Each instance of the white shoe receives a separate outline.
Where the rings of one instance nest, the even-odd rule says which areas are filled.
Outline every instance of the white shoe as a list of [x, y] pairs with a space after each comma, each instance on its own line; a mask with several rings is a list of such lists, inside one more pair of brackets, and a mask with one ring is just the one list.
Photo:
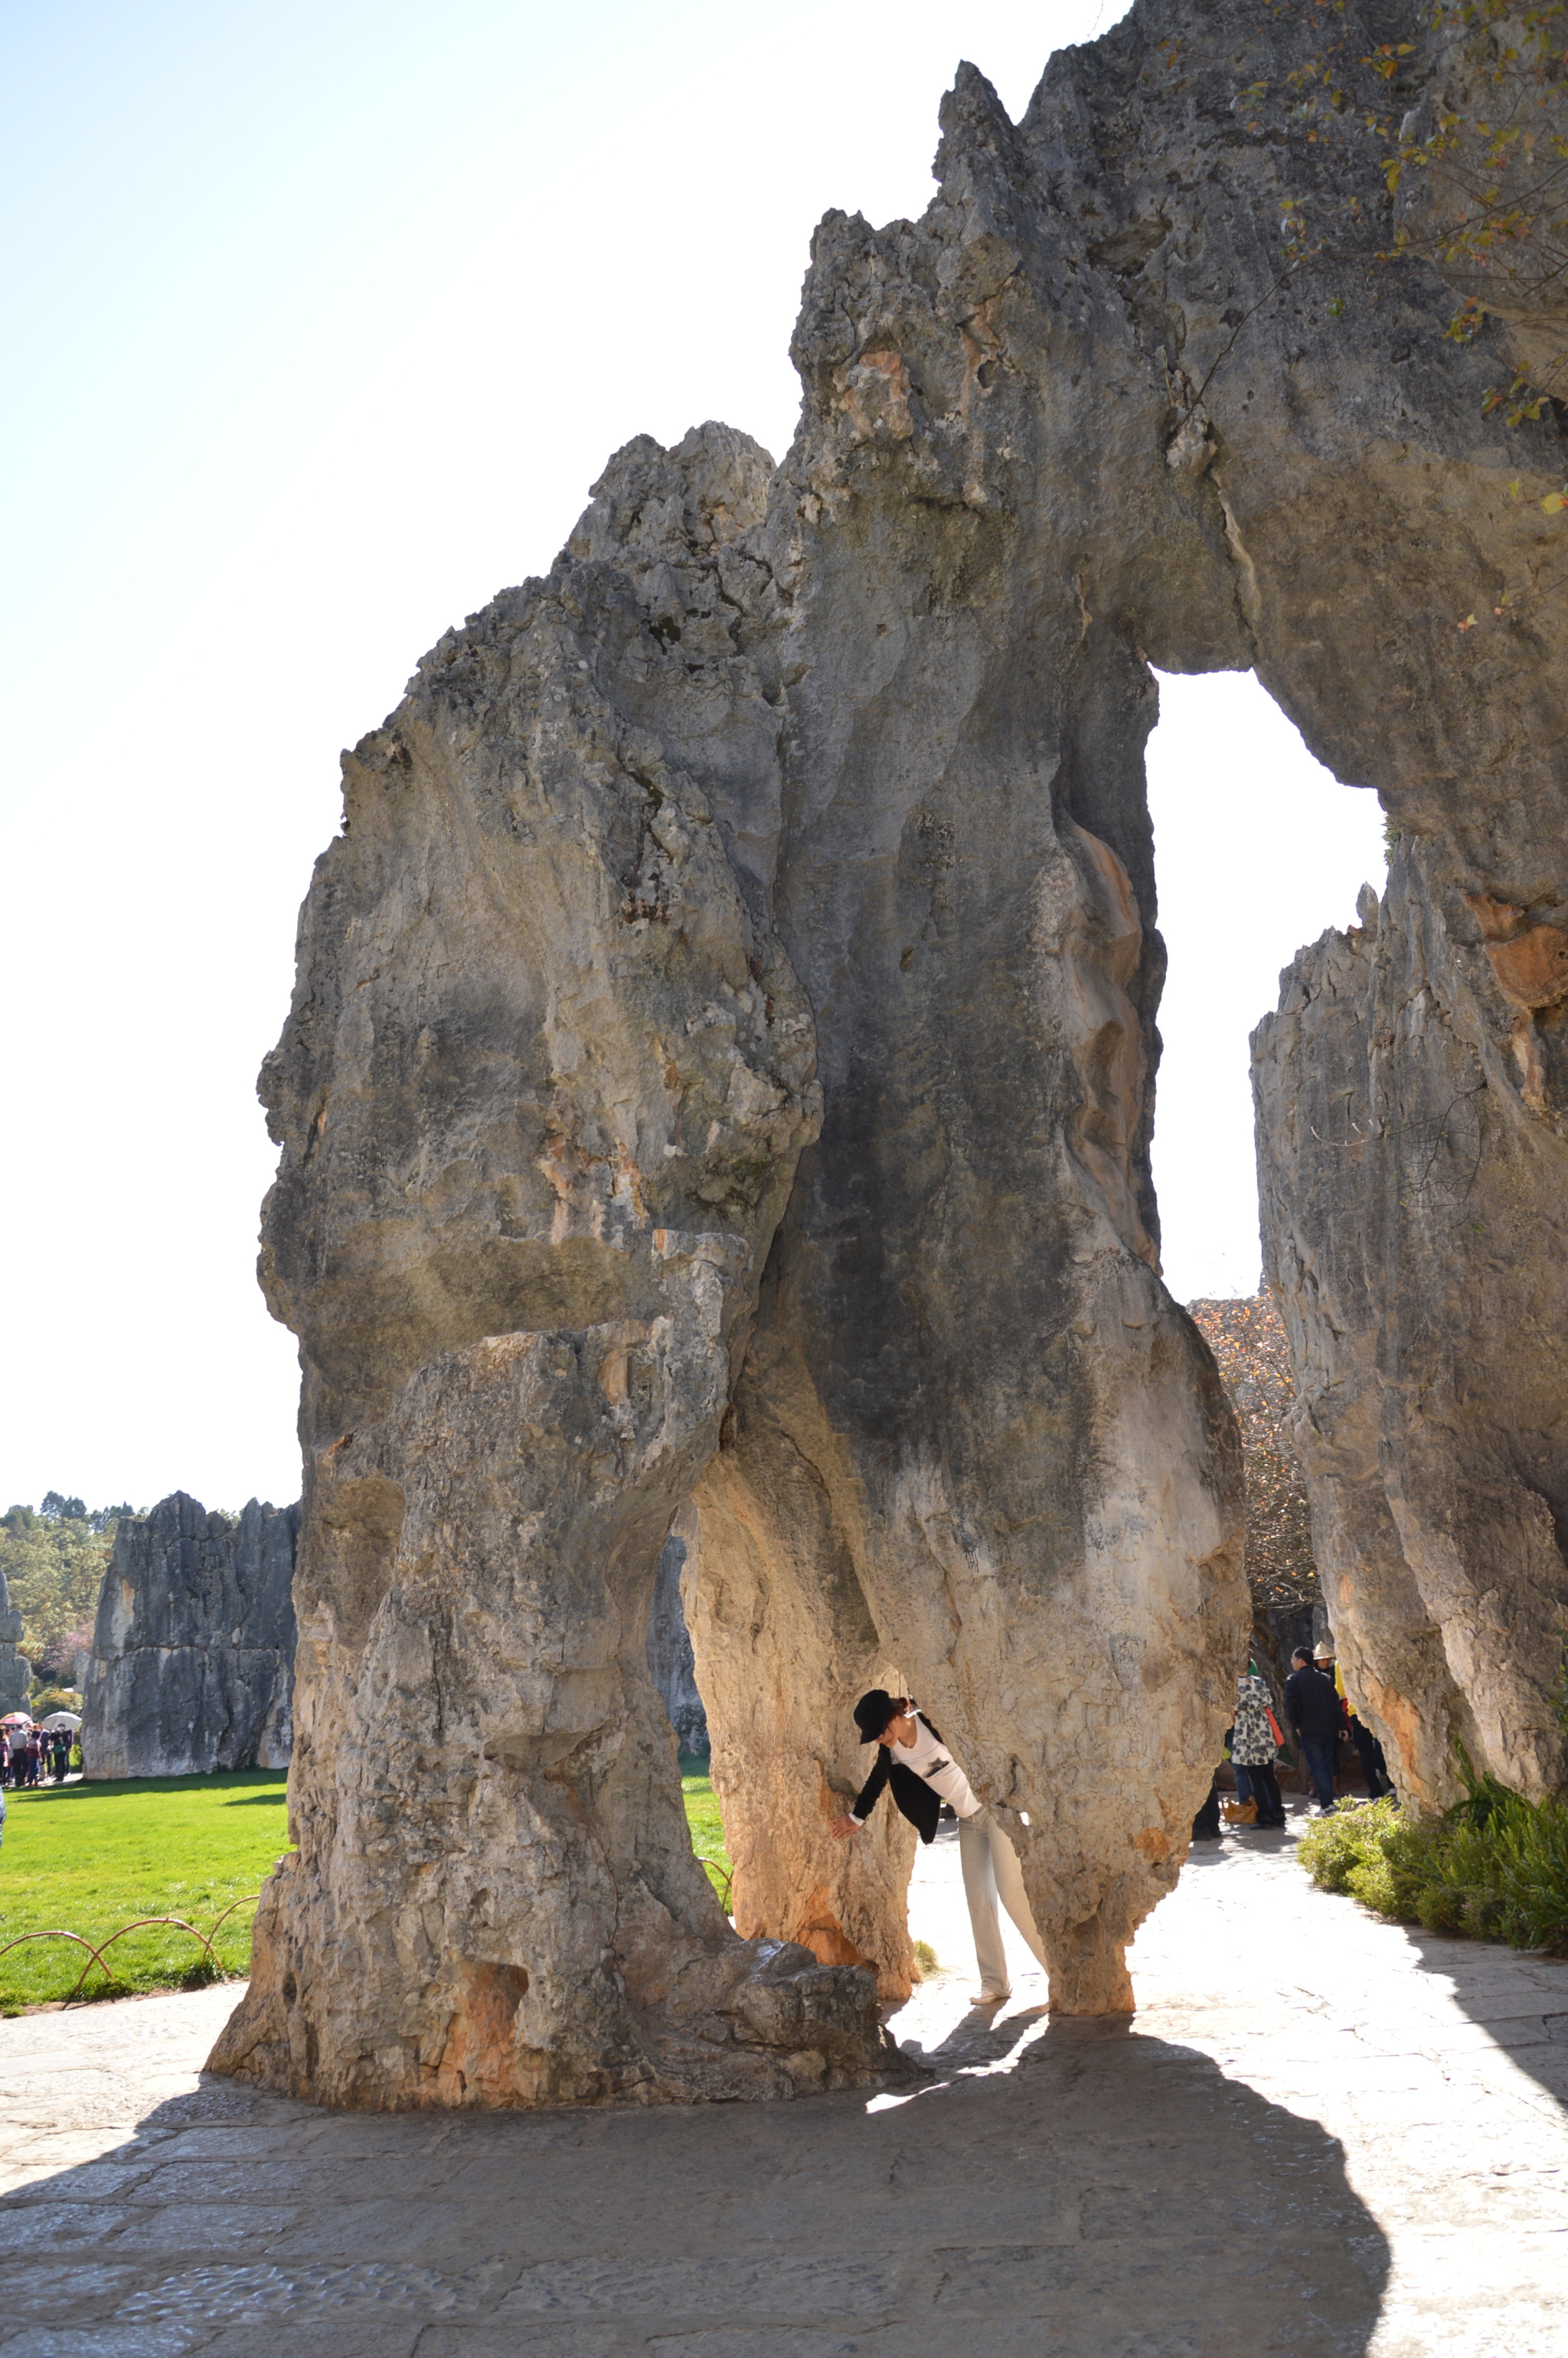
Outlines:
[[1011, 1988], [999, 1991], [982, 1990], [973, 1998], [972, 2003], [978, 2006], [988, 2006], [1001, 2004], [1011, 1996]]

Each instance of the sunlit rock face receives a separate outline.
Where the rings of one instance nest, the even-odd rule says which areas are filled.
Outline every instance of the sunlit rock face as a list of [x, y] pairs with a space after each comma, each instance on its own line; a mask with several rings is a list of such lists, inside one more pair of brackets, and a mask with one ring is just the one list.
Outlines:
[[200, 1501], [177, 1492], [143, 1517], [122, 1516], [102, 1587], [83, 1687], [81, 1745], [85, 1776], [90, 1779], [184, 1775], [245, 1767], [286, 1768], [291, 1754], [295, 1625], [291, 1594], [300, 1509], [250, 1501], [238, 1517], [208, 1512]]
[[[1130, 2005], [1123, 1944], [1177, 1873], [1216, 1754], [1246, 1616], [1238, 1446], [1206, 1347], [1160, 1284], [1147, 1155], [1161, 970], [1141, 757], [1157, 703], [1146, 656], [1178, 668], [1249, 659], [1218, 503], [1199, 472], [1166, 464], [1164, 382], [1110, 276], [1096, 273], [987, 86], [968, 69], [945, 109], [940, 196], [923, 222], [881, 231], [832, 215], [818, 233], [795, 349], [806, 395], [801, 432], [773, 489], [769, 546], [787, 590], [791, 719], [776, 917], [816, 1015], [826, 1116], [779, 1233], [725, 1445], [701, 1492], [700, 1595], [717, 1556], [728, 1595], [742, 1550], [714, 1544], [717, 1527], [745, 1531], [758, 1612], [715, 1613], [698, 1640], [721, 1789], [738, 1798], [726, 1727], [748, 1700], [751, 1663], [789, 1649], [806, 1673], [782, 1755], [803, 1781], [794, 1823], [816, 1828], [815, 1856], [789, 1864], [792, 1887], [816, 1900], [837, 1882], [821, 1790], [856, 1768], [846, 1699], [877, 1660], [895, 1661], [1020, 1847], [1059, 2008], [1098, 2012]], [[848, 1890], [838, 1928], [858, 1951], [889, 1952]], [[800, 1594], [831, 1599], [832, 1628], [802, 1644]], [[737, 1856], [763, 1852], [762, 1818], [742, 1811]]]
[[[732, 1905], [737, 1930], [797, 1941], [825, 1963], [871, 1966], [883, 2001], [899, 2004], [911, 1994], [914, 1965], [905, 1900], [917, 1837], [887, 1801], [852, 1840], [833, 1839], [831, 1819], [849, 1809], [869, 1774], [874, 1755], [862, 1745], [851, 1714], [855, 1699], [872, 1687], [903, 1692], [903, 1669], [881, 1645], [854, 1566], [833, 1525], [830, 1500], [814, 1464], [772, 1424], [751, 1388], [732, 1411], [724, 1443], [680, 1520], [689, 1547], [684, 1578], [692, 1633], [708, 1701], [713, 1770], [733, 1867]], [[758, 1476], [759, 1461], [775, 1478]]]
[[686, 1833], [672, 1733], [645, 1658], [654, 1569], [670, 1520], [714, 1448], [770, 1239], [818, 1108], [811, 1011], [766, 919], [766, 872], [778, 802], [776, 682], [748, 649], [766, 622], [772, 583], [752, 547], [770, 462], [746, 438], [709, 427], [668, 454], [644, 439], [619, 454], [553, 575], [503, 596], [427, 657], [400, 709], [345, 763], [345, 832], [321, 860], [302, 919], [298, 990], [263, 1086], [284, 1157], [265, 1218], [264, 1284], [302, 1343], [307, 1472], [292, 1817], [299, 1845], [266, 1887], [249, 1995], [220, 2041], [214, 2067], [338, 2103], [391, 2107], [784, 2094], [881, 2075], [887, 2058], [870, 1974], [731, 1932]]
[[1395, 847], [1387, 896], [1363, 895], [1360, 925], [1303, 951], [1282, 979], [1281, 1006], [1253, 1036], [1259, 1155], [1269, 1274], [1283, 1306], [1301, 1377], [1292, 1428], [1312, 1492], [1315, 1547], [1348, 1688], [1383, 1738], [1400, 1791], [1430, 1807], [1448, 1802], [1457, 1787], [1456, 1737], [1476, 1764], [1536, 1799], [1568, 1783], [1561, 1709], [1564, 1627], [1568, 1622], [1565, 1325], [1568, 1316], [1568, 1129], [1561, 1022], [1541, 1024], [1544, 1102], [1536, 1106], [1486, 940], [1453, 884], [1452, 848], [1416, 838]]

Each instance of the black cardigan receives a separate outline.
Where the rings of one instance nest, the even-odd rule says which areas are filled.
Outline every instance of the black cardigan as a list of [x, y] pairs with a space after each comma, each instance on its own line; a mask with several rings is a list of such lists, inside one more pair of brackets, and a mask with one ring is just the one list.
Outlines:
[[[935, 1837], [943, 1807], [942, 1797], [923, 1777], [892, 1758], [892, 1747], [879, 1744], [877, 1759], [870, 1777], [852, 1806], [851, 1815], [864, 1821], [890, 1782], [893, 1800], [901, 1813], [916, 1827], [923, 1842], [929, 1844]], [[938, 1744], [944, 1741], [931, 1722], [920, 1714], [926, 1728]]]
[[1284, 1699], [1290, 1722], [1299, 1736], [1323, 1744], [1334, 1744], [1340, 1731], [1340, 1701], [1333, 1681], [1312, 1666], [1295, 1670], [1285, 1682]]

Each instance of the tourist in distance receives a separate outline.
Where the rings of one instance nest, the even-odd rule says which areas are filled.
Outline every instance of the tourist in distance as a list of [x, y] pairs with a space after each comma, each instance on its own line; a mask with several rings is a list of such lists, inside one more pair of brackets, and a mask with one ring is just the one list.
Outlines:
[[1244, 1773], [1256, 1811], [1254, 1823], [1260, 1828], [1281, 1828], [1287, 1821], [1274, 1767], [1278, 1736], [1271, 1713], [1271, 1695], [1267, 1682], [1252, 1665], [1238, 1679], [1230, 1754], [1239, 1779]]
[[1286, 1711], [1300, 1744], [1322, 1813], [1331, 1812], [1335, 1806], [1336, 1765], [1335, 1757], [1341, 1724], [1341, 1706], [1333, 1681], [1321, 1674], [1305, 1648], [1295, 1648], [1292, 1656], [1292, 1671], [1285, 1684]]
[[1000, 2004], [1011, 1994], [998, 1909], [998, 1897], [1044, 1969], [1047, 1962], [1024, 1887], [1016, 1851], [989, 1807], [979, 1801], [943, 1740], [909, 1698], [873, 1689], [856, 1703], [854, 1715], [862, 1743], [880, 1746], [877, 1760], [851, 1811], [835, 1817], [830, 1827], [836, 1838], [848, 1839], [859, 1831], [886, 1786], [891, 1786], [895, 1805], [928, 1844], [934, 1838], [944, 1801], [952, 1805], [958, 1822], [960, 1861], [981, 1984], [976, 2003], [984, 2006]]
[[1370, 1800], [1394, 1794], [1394, 1787], [1388, 1774], [1385, 1756], [1379, 1741], [1350, 1704], [1332, 1645], [1321, 1642], [1314, 1650], [1314, 1664], [1321, 1674], [1332, 1680], [1361, 1764]]
[[1248, 1765], [1237, 1757], [1235, 1747], [1236, 1731], [1234, 1724], [1224, 1737], [1224, 1749], [1229, 1760], [1235, 1779], [1238, 1806], [1243, 1808], [1257, 1798], [1253, 1794]]

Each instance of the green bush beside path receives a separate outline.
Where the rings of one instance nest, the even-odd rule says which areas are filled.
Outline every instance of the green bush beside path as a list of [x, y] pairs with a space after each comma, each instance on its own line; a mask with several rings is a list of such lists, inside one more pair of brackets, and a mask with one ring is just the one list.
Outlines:
[[1348, 1894], [1379, 1914], [1433, 1931], [1501, 1941], [1518, 1948], [1568, 1952], [1568, 1804], [1554, 1800], [1534, 1805], [1489, 1777], [1476, 1777], [1465, 1760], [1466, 1796], [1441, 1818], [1400, 1812], [1390, 1798], [1314, 1821], [1300, 1841], [1299, 1855], [1318, 1887]]

